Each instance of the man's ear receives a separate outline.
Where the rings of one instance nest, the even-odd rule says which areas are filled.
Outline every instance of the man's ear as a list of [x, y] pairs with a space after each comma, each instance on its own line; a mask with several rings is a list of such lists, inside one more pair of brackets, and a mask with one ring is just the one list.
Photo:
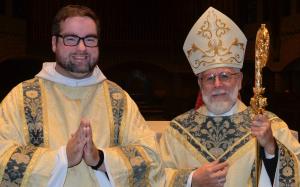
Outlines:
[[200, 90], [201, 88], [201, 79], [199, 73], [197, 76], [197, 80], [199, 88]]
[[241, 90], [242, 86], [243, 74], [244, 73], [240, 72], [240, 75], [239, 82], [240, 80], [239, 85], [239, 90]]
[[52, 50], [55, 54], [56, 51], [57, 39], [57, 37], [56, 36], [52, 36], [52, 42], [51, 40], [52, 44]]

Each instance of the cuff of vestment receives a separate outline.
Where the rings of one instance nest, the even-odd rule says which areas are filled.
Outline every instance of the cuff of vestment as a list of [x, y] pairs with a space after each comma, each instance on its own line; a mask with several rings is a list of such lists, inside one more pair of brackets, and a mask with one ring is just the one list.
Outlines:
[[192, 177], [195, 171], [192, 171], [188, 178], [187, 182], [186, 187], [192, 187]]

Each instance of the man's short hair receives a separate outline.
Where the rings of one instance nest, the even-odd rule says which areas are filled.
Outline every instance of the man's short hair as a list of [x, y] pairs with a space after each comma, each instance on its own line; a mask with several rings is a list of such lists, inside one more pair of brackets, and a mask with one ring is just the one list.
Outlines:
[[60, 23], [70, 17], [77, 17], [75, 16], [84, 17], [88, 17], [95, 21], [96, 24], [98, 37], [100, 34], [100, 23], [99, 19], [94, 11], [93, 11], [89, 8], [85, 6], [79, 5], [67, 5], [59, 10], [54, 18], [52, 25], [52, 36], [55, 35], [60, 34]]

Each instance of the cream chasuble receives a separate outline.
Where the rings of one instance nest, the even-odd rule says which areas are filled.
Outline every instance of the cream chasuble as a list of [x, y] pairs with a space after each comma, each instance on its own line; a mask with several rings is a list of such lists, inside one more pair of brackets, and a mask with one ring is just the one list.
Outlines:
[[[47, 186], [56, 165], [56, 160], [61, 150], [67, 143], [69, 139], [79, 126], [80, 121], [83, 117], [91, 121], [94, 144], [105, 152], [105, 163], [110, 181], [113, 186], [163, 186], [164, 176], [161, 169], [160, 159], [154, 151], [157, 147], [154, 134], [147, 126], [136, 105], [125, 91], [112, 82], [104, 80], [96, 84], [76, 86], [69, 86], [37, 77], [19, 84], [10, 92], [2, 102], [0, 108], [0, 168], [1, 186]], [[67, 172], [62, 186], [99, 186], [94, 170], [83, 162], [71, 168], [67, 168]]]
[[[188, 178], [192, 171], [200, 167], [204, 164], [216, 160], [225, 161], [229, 163], [229, 169], [226, 178], [225, 187], [250, 187], [255, 185], [255, 142], [250, 132], [250, 126], [252, 114], [249, 108], [234, 114], [227, 116], [208, 116], [203, 114], [203, 108], [196, 110], [191, 110], [177, 117], [171, 121], [170, 125], [163, 135], [160, 143], [162, 156], [166, 168], [167, 178], [167, 186], [183, 187], [187, 185]], [[292, 135], [285, 122], [272, 113], [266, 112], [271, 123], [273, 132], [279, 149], [278, 156], [278, 160], [274, 186], [295, 186], [299, 187], [299, 171], [300, 147], [299, 143]]]

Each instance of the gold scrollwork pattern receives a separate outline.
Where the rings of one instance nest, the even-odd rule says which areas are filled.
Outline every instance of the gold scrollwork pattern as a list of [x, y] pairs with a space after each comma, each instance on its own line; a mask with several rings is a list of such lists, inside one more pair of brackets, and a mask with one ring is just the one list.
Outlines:
[[117, 145], [119, 144], [120, 137], [119, 137], [122, 119], [123, 116], [125, 111], [124, 110], [124, 106], [126, 105], [126, 101], [123, 90], [119, 87], [111, 82], [109, 82], [109, 91], [112, 109], [113, 118], [114, 124], [114, 144]]
[[[211, 24], [208, 17], [213, 15], [208, 15], [207, 19], [205, 20], [198, 30], [197, 34], [202, 35], [202, 37], [209, 39], [211, 39], [213, 35], [212, 32], [212, 28], [211, 30], [212, 24], [213, 24], [217, 27], [215, 35], [218, 37], [220, 37], [230, 30], [228, 26], [227, 26], [225, 22], [222, 22], [222, 20], [217, 18], [215, 19], [215, 23], [212, 23]], [[212, 16], [217, 17], [215, 14]]]
[[191, 58], [192, 54], [197, 52], [201, 54], [194, 60], [192, 64], [193, 68], [197, 68], [201, 66], [209, 66], [210, 64], [219, 63], [214, 60], [218, 56], [220, 61], [225, 64], [242, 64], [243, 60], [243, 56], [238, 52], [233, 52], [232, 48], [234, 47], [239, 49], [244, 52], [246, 45], [237, 38], [233, 38], [233, 40], [228, 45], [223, 37], [232, 32], [232, 28], [226, 22], [222, 21], [214, 11], [210, 11], [207, 16], [201, 25], [199, 25], [196, 34], [203, 40], [207, 41], [207, 45], [205, 45], [206, 49], [200, 47], [195, 43], [191, 43], [191, 48], [187, 50], [188, 58]]
[[143, 151], [143, 150], [144, 149], [139, 146], [123, 146], [125, 147], [121, 147], [121, 149], [128, 160], [131, 166], [132, 170], [132, 176], [129, 177], [132, 179], [133, 179], [131, 185], [134, 186], [138, 187], [142, 186], [147, 187], [145, 186], [150, 186], [148, 179], [150, 164]]
[[200, 35], [205, 38], [210, 39], [212, 36], [212, 34], [210, 30], [210, 25], [209, 20], [208, 22], [207, 20], [203, 22], [203, 25], [201, 25], [197, 32], [198, 35]]
[[[198, 152], [209, 161], [211, 162], [215, 160], [215, 158], [214, 158], [203, 149], [190, 135], [179, 126], [178, 127], [177, 123], [172, 122], [171, 121], [170, 126], [179, 133], [180, 137], [179, 136], [172, 133], [177, 139], [183, 138], [197, 150], [197, 152]], [[170, 132], [172, 132], [171, 130]]]
[[224, 21], [223, 23], [221, 19], [216, 19], [216, 23], [215, 21], [217, 27], [216, 34], [216, 36], [220, 37], [228, 32], [230, 29]]
[[[251, 138], [245, 135], [249, 134], [251, 118], [249, 114], [250, 110], [248, 109], [242, 112], [231, 116], [219, 117], [204, 116], [193, 110], [190, 111], [174, 119], [181, 125], [181, 129], [176, 123], [171, 123], [171, 126], [186, 137], [186, 140], [202, 154], [206, 158], [210, 161], [221, 158], [222, 154], [222, 160], [225, 160], [233, 154], [234, 154], [236, 150], [246, 144]], [[197, 144], [195, 140], [205, 147], [209, 154], [202, 150], [200, 145]], [[213, 155], [214, 158], [210, 157], [208, 154]], [[234, 146], [232, 145], [237, 144]]]
[[42, 146], [44, 145], [44, 141], [43, 120], [43, 113], [42, 109], [41, 92], [39, 82], [40, 81], [36, 78], [29, 80], [22, 83], [23, 89], [24, 108], [25, 116], [26, 121], [28, 128], [30, 143], [35, 146]]
[[295, 169], [295, 164], [297, 163], [296, 158], [293, 157], [292, 153], [289, 152], [289, 151], [284, 145], [277, 141], [277, 143], [279, 150], [279, 185], [280, 187], [290, 186], [296, 186], [296, 181], [299, 180], [297, 177]]
[[250, 134], [248, 135], [242, 139], [241, 140], [239, 143], [229, 148], [229, 149], [224, 155], [219, 158], [220, 162], [224, 162], [225, 161], [232, 155], [240, 148], [244, 145], [248, 143], [251, 139], [252, 138]]
[[0, 186], [21, 186], [25, 172], [34, 154], [37, 149], [37, 147], [31, 145], [29, 146], [24, 146], [16, 148], [16, 149], [12, 154], [6, 166], [3, 176]]

